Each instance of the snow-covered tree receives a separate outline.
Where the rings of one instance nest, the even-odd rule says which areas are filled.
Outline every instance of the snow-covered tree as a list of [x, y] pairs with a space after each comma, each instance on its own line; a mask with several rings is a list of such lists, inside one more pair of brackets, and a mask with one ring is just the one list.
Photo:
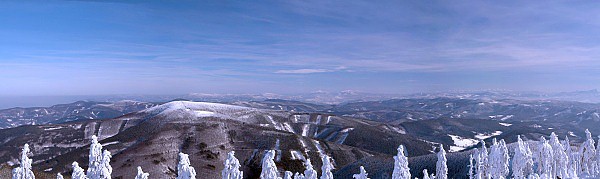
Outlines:
[[595, 165], [595, 171], [594, 173], [596, 176], [600, 176], [600, 136], [598, 136], [599, 140], [597, 144], [596, 150]]
[[581, 162], [581, 169], [584, 173], [591, 174], [593, 169], [593, 167], [592, 163], [593, 163], [596, 151], [594, 144], [595, 143], [589, 130], [587, 129], [585, 130], [586, 136], [586, 142], [582, 143], [579, 149], [579, 153], [582, 157]]
[[473, 155], [472, 153], [469, 157], [469, 166], [468, 164], [469, 169], [468, 173], [469, 179], [474, 179], [474, 167], [473, 163], [474, 157], [473, 159]]
[[360, 166], [360, 173], [358, 174], [354, 174], [353, 177], [355, 179], [370, 179], [368, 178], [368, 174], [365, 170], [363, 166]]
[[477, 174], [478, 174], [476, 178], [481, 179], [487, 178], [491, 175], [490, 174], [488, 159], [488, 151], [486, 146], [485, 141], [481, 140], [480, 142], [482, 146], [480, 150], [479, 148], [479, 157]]
[[72, 165], [73, 170], [71, 179], [87, 179], [86, 175], [85, 174], [84, 169], [83, 169], [79, 166], [77, 162], [73, 162]]
[[330, 157], [326, 155], [322, 155], [321, 157], [322, 161], [322, 168], [321, 166], [322, 173], [320, 179], [333, 179], [333, 173], [330, 171], [334, 169], [334, 167], [331, 161], [331, 159]]
[[505, 140], [501, 140], [499, 143], [494, 137], [492, 144], [493, 143], [490, 149], [490, 153], [488, 157], [489, 164], [490, 168], [489, 167], [490, 173], [490, 177], [495, 178], [505, 178], [509, 171], [508, 166], [509, 158], [508, 154], [508, 150], [504, 141]]
[[429, 176], [428, 170], [426, 169], [424, 169], [423, 172], [423, 179], [431, 179]]
[[238, 159], [234, 156], [235, 152], [233, 151], [232, 151], [228, 153], [228, 157], [225, 161], [224, 164], [224, 168], [222, 171], [222, 179], [242, 179], [243, 177], [243, 172], [239, 170], [240, 166], [241, 166]]
[[409, 179], [411, 178], [410, 169], [408, 166], [408, 159], [404, 153], [405, 149], [403, 145], [400, 145], [397, 150], [398, 151], [397, 156], [394, 156], [394, 169], [392, 175], [392, 179]]
[[307, 179], [316, 179], [318, 178], [316, 170], [313, 169], [313, 166], [310, 160], [311, 159], [306, 159], [305, 165], [304, 178]]
[[301, 173], [296, 172], [294, 175], [294, 178], [292, 179], [305, 179], [304, 175]]
[[12, 178], [15, 179], [35, 179], [34, 173], [32, 172], [31, 167], [32, 161], [33, 160], [28, 157], [28, 153], [30, 152], [29, 145], [25, 144], [22, 150], [20, 158], [20, 166], [12, 170]]
[[533, 167], [533, 162], [531, 150], [525, 144], [519, 135], [518, 137], [517, 135], [517, 148], [515, 149], [515, 153], [512, 161], [512, 165], [513, 177], [516, 179], [523, 179], [527, 177], [532, 171]]
[[57, 179], [64, 179], [64, 178], [61, 173], [57, 173]]
[[97, 137], [94, 135], [91, 137], [91, 141], [89, 155], [89, 161], [87, 173], [87, 177], [91, 179], [100, 179], [102, 174], [102, 168], [101, 164], [102, 160], [102, 146], [98, 141]]
[[565, 136], [564, 146], [565, 148], [565, 152], [569, 158], [567, 171], [568, 173], [568, 177], [566, 178], [578, 178], [579, 164], [579, 158], [576, 152], [573, 152], [572, 150], [568, 136]]
[[474, 176], [475, 179], [482, 179], [484, 178], [485, 170], [483, 160], [481, 156], [481, 149], [474, 149], [475, 158], [474, 159], [475, 163], [474, 170], [475, 175]]
[[567, 166], [568, 168], [569, 159], [567, 155], [564, 147], [559, 140], [557, 136], [553, 131], [550, 136], [550, 144], [553, 150], [553, 167], [552, 176], [556, 176], [562, 178], [567, 178], [569, 177], [568, 170]]
[[139, 165], [137, 168], [137, 176], [136, 174], [135, 179], [148, 179], [149, 175], [149, 173], [145, 173]]
[[438, 177], [435, 179], [447, 179], [448, 171], [447, 164], [446, 153], [443, 147], [443, 145], [440, 145], [440, 150], [437, 155], [436, 171], [435, 175]]
[[553, 161], [554, 153], [552, 148], [548, 141], [542, 136], [540, 141], [539, 144], [538, 150], [538, 154], [537, 156], [539, 157], [538, 162], [538, 174], [540, 174], [540, 177], [545, 178], [554, 178], [556, 177], [552, 176], [553, 166]]
[[104, 150], [104, 151], [102, 154], [102, 158], [100, 164], [100, 178], [98, 179], [111, 179], [112, 169], [111, 165], [110, 164], [111, 157], [112, 157], [110, 152], [108, 150]]
[[292, 179], [293, 175], [292, 172], [288, 171], [285, 171], [284, 176], [284, 178], [282, 179]]
[[531, 179], [540, 179], [540, 176], [537, 174], [533, 173], [531, 174], [526, 178]]
[[262, 179], [278, 179], [280, 178], [278, 174], [277, 168], [275, 162], [274, 163], [275, 151], [273, 150], [268, 150], [262, 160], [262, 169], [260, 177]]
[[179, 162], [177, 168], [177, 170], [178, 174], [176, 179], [195, 179], [196, 177], [196, 173], [195, 169], [191, 166], [191, 163], [188, 155], [183, 153], [179, 153]]

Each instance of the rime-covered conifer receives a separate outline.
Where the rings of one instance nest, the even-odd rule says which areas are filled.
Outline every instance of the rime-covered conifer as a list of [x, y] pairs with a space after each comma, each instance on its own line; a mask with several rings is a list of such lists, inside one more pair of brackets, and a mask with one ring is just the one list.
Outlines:
[[410, 179], [411, 177], [410, 170], [408, 166], [408, 159], [404, 153], [405, 149], [403, 145], [400, 145], [397, 150], [398, 151], [397, 156], [394, 156], [394, 169], [392, 175], [392, 179]]
[[224, 162], [224, 168], [222, 171], [222, 179], [242, 179], [243, 177], [243, 172], [239, 170], [240, 166], [241, 166], [238, 159], [235, 157], [235, 153], [236, 152], [232, 151], [228, 153], [228, 157], [227, 158]]
[[34, 173], [33, 173], [31, 169], [32, 161], [33, 160], [28, 157], [28, 153], [30, 152], [29, 145], [25, 144], [21, 152], [20, 161], [20, 166], [12, 170], [12, 178], [15, 179], [35, 179]]
[[448, 171], [447, 164], [446, 153], [443, 147], [443, 145], [440, 145], [440, 150], [437, 155], [436, 171], [435, 176], [436, 174], [436, 179], [447, 179]]
[[178, 174], [176, 179], [195, 179], [196, 173], [195, 169], [192, 167], [188, 155], [183, 153], [179, 153], [179, 162], [177, 168], [177, 170]]
[[148, 179], [149, 175], [149, 173], [145, 173], [139, 165], [137, 168], [137, 173], [135, 179]]
[[368, 178], [368, 174], [362, 165], [361, 167], [360, 165], [360, 173], [356, 174], [353, 175], [353, 178], [356, 179], [370, 179]]
[[277, 168], [275, 162], [274, 163], [275, 151], [273, 150], [268, 150], [262, 160], [262, 169], [260, 177], [262, 179], [278, 179], [281, 177], [279, 177]]

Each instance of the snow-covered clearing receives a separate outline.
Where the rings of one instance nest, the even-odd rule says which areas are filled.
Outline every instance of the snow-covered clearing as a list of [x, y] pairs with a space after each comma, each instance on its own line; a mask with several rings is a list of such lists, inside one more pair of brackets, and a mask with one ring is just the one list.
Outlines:
[[495, 132], [487, 134], [488, 133], [479, 133], [475, 135], [475, 138], [482, 140], [496, 136], [500, 135], [504, 132], [500, 131], [495, 131]]
[[450, 146], [449, 152], [456, 152], [462, 150], [466, 148], [477, 144], [478, 142], [478, 140], [467, 138], [455, 135], [449, 135], [451, 134], [447, 135], [451, 137], [453, 141], [455, 146]]

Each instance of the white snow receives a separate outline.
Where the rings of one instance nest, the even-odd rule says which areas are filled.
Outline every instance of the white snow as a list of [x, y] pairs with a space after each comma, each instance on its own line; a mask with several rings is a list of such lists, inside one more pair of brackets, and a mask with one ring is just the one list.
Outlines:
[[500, 121], [504, 121], [513, 117], [515, 115], [508, 115], [506, 116], [501, 118]]
[[506, 123], [499, 123], [500, 125], [508, 127], [513, 125], [514, 124]]
[[114, 142], [110, 142], [102, 144], [103, 148], [105, 146], [116, 144], [120, 143], [118, 142], [120, 141], [112, 141]]
[[294, 150], [290, 150], [291, 156], [293, 161], [294, 160], [300, 160], [305, 161], [306, 159], [300, 151]]
[[308, 136], [308, 131], [310, 128], [309, 129], [310, 125], [309, 124], [305, 124], [303, 127], [302, 134], [302, 136]]
[[350, 131], [354, 130], [354, 128], [346, 128], [342, 130], [339, 132], [346, 133]]
[[500, 135], [504, 132], [500, 131], [495, 131], [495, 132], [487, 134], [488, 133], [480, 133], [475, 135], [475, 138], [482, 140], [492, 137]]
[[285, 122], [284, 124], [283, 122], [283, 126], [286, 132], [287, 131], [292, 133], [296, 133], [295, 132], [289, 123]]
[[179, 101], [174, 101], [160, 105], [140, 111], [142, 112], [160, 115], [167, 115], [179, 111], [186, 112], [199, 117], [218, 116], [227, 116], [228, 113], [233, 113], [239, 111], [243, 111], [258, 110], [251, 108], [217, 103], [201, 102]]
[[212, 116], [216, 113], [209, 111], [197, 110], [195, 111], [194, 111], [197, 117], [207, 117]]
[[477, 144], [478, 142], [478, 140], [467, 138], [455, 135], [449, 135], [451, 134], [447, 135], [450, 136], [454, 142], [454, 145], [456, 146], [450, 146], [450, 152], [456, 152], [462, 150], [466, 148]]
[[64, 128], [62, 127], [58, 126], [60, 127], [55, 127], [45, 128], [44, 131], [50, 131]]
[[322, 148], [319, 141], [315, 140], [313, 140], [315, 146], [320, 155], [324, 154], [324, 150]]

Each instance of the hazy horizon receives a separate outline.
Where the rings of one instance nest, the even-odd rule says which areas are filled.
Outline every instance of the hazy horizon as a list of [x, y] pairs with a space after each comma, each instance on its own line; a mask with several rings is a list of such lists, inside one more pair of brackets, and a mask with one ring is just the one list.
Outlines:
[[353, 90], [374, 93], [404, 94], [426, 92], [495, 89], [553, 92], [597, 89], [600, 85], [600, 56], [599, 45], [600, 31], [596, 31], [600, 23], [598, 2], [547, 2], [541, 3], [529, 1], [476, 2], [462, 1], [445, 2], [349, 1], [288, 1], [233, 2], [213, 1], [190, 2], [127, 1], [60, 1], [49, 3], [2, 1], [0, 5], [0, 73], [0, 96], [40, 96], [142, 94], [184, 94], [197, 92], [212, 93], [306, 93], [319, 90], [332, 91]]

